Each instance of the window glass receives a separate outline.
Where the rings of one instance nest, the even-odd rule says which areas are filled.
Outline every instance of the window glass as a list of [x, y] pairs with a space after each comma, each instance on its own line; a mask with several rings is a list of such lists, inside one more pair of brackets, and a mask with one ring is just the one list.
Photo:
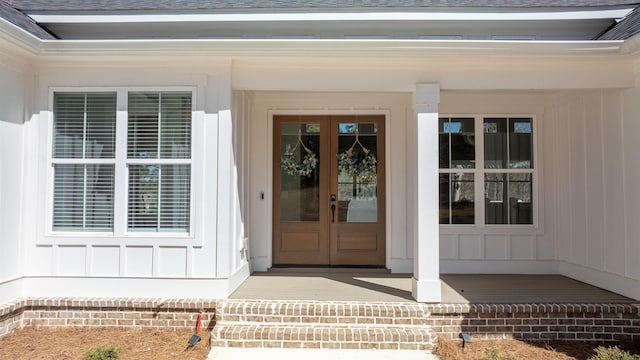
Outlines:
[[440, 224], [472, 224], [475, 222], [474, 193], [474, 174], [470, 173], [448, 173], [444, 174], [440, 174]]
[[57, 231], [112, 231], [113, 215], [114, 165], [107, 165], [55, 164], [54, 169], [53, 222], [53, 229]]
[[[321, 149], [320, 138], [320, 123], [282, 123], [280, 127], [280, 145], [279, 154], [289, 153], [295, 164], [302, 164], [306, 158], [307, 163], [316, 161], [314, 168], [305, 174], [296, 173], [293, 169], [286, 169], [280, 166], [280, 221], [285, 222], [315, 222], [320, 220], [320, 174], [319, 170], [320, 166], [318, 155]], [[307, 152], [304, 148], [310, 149], [311, 153]]]
[[191, 92], [129, 92], [128, 143], [128, 158], [187, 159], [191, 157]]
[[[114, 163], [104, 163], [104, 159], [115, 159], [116, 92], [55, 92], [54, 96], [53, 151], [53, 194], [52, 227], [53, 231], [95, 231], [108, 232], [113, 231], [114, 167]], [[96, 163], [96, 159], [102, 159], [101, 163]]]
[[374, 223], [378, 221], [378, 198], [377, 193], [378, 183], [377, 170], [378, 148], [378, 140], [377, 127], [375, 123], [339, 123], [338, 150], [338, 215], [338, 222], [361, 223]]
[[144, 163], [129, 164], [129, 173], [127, 222], [129, 231], [176, 232], [188, 232], [190, 221], [190, 188], [191, 168], [189, 164], [161, 164], [153, 161], [157, 159], [180, 161], [191, 157], [191, 92], [128, 92], [128, 126], [127, 153], [129, 159], [142, 159]]
[[439, 118], [439, 150], [440, 148], [439, 158], [440, 168], [475, 168], [475, 141], [474, 118]]
[[506, 168], [507, 159], [508, 155], [507, 150], [507, 119], [501, 118], [486, 118], [483, 123], [484, 141], [484, 158], [485, 168], [490, 169], [497, 169]]
[[512, 118], [509, 122], [509, 168], [533, 168], [533, 151], [532, 128], [532, 120], [529, 118], [516, 119]]
[[533, 168], [533, 153], [532, 122], [532, 118], [485, 118], [483, 123], [485, 168], [489, 169], [522, 168]]
[[533, 224], [532, 199], [532, 173], [490, 173], [485, 175], [485, 222], [488, 224]]
[[92, 158], [111, 159], [115, 157], [115, 133], [116, 93], [61, 93], [55, 92], [54, 98], [53, 157], [57, 159], [87, 159]]
[[190, 220], [190, 165], [129, 165], [129, 179], [128, 192], [129, 196], [128, 221], [128, 231], [179, 232], [188, 232]]

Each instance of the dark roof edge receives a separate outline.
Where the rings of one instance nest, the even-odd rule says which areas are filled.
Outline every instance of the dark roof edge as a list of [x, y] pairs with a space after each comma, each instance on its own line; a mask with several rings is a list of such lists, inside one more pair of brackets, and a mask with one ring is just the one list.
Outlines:
[[0, 18], [1, 18], [31, 34], [42, 40], [53, 40], [57, 38], [34, 22], [31, 18], [7, 4], [5, 1], [0, 0]]
[[621, 21], [616, 24], [599, 36], [596, 40], [625, 40], [639, 33], [640, 33], [640, 6], [638, 6], [629, 14]]

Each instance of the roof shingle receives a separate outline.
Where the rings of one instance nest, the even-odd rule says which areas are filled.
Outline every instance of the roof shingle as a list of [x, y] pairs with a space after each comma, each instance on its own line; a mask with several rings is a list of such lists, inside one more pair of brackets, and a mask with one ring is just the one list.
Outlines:
[[621, 21], [617, 24], [598, 37], [598, 40], [624, 40], [629, 38], [639, 33], [640, 33], [640, 7], [638, 7], [628, 15]]
[[468, 7], [473, 8], [483, 7], [518, 8], [529, 8], [546, 7], [550, 8], [567, 7], [599, 7], [620, 6], [638, 4], [639, 0], [112, 0], [108, 1], [97, 0], [12, 0], [14, 7], [24, 11], [97, 11], [104, 10], [108, 11], [127, 10], [194, 10], [237, 9], [273, 9], [326, 8], [421, 8], [427, 7], [454, 8]]
[[56, 38], [36, 24], [33, 20], [21, 12], [13, 8], [3, 1], [0, 1], [0, 18], [4, 19], [13, 24], [21, 28], [35, 36], [41, 39], [51, 40]]

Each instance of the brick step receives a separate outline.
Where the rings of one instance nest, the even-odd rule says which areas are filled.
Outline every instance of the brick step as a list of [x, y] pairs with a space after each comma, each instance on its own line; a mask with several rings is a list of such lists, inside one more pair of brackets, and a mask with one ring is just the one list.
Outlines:
[[260, 347], [350, 349], [389, 349], [422, 350], [432, 349], [435, 340], [427, 324], [429, 315], [425, 307], [412, 303], [376, 303], [352, 302], [232, 300], [226, 300], [218, 303], [216, 314], [216, 324], [213, 330], [211, 345], [215, 347]]
[[257, 301], [228, 300], [219, 304], [216, 315], [216, 321], [239, 322], [289, 323], [318, 324], [369, 324], [392, 325], [413, 325], [422, 326], [427, 324], [429, 313], [420, 305], [408, 303], [369, 303], [347, 302], [313, 302]]
[[211, 347], [252, 347], [350, 349], [411, 350], [429, 350], [433, 348], [434, 339], [428, 327], [422, 326], [364, 325], [342, 325], [292, 324], [264, 323], [240, 324], [232, 322], [217, 323], [212, 333]]

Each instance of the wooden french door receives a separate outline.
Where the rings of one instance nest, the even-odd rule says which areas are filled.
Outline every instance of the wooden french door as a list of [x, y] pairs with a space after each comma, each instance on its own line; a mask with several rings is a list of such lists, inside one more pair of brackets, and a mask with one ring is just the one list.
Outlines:
[[296, 116], [285, 115], [274, 117], [273, 192], [273, 265], [354, 265], [381, 266], [385, 264], [385, 211], [384, 116], [377, 115], [325, 116]]

